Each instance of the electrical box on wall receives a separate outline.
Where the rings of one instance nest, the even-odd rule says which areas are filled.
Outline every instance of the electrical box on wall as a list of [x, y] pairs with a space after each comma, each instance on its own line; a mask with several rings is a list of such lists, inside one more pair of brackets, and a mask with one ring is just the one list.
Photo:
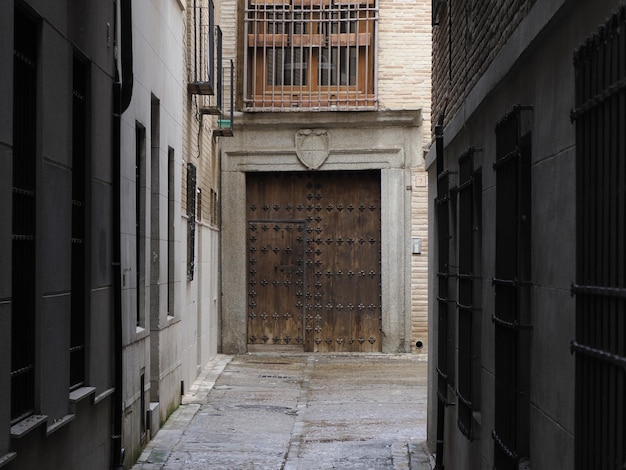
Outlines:
[[412, 253], [415, 254], [421, 254], [422, 252], [422, 240], [421, 238], [413, 237], [412, 240]]

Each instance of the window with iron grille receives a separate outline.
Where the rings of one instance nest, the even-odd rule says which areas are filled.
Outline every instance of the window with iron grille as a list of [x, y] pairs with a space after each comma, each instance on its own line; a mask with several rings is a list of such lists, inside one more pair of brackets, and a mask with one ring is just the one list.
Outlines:
[[74, 55], [73, 64], [73, 103], [72, 126], [72, 192], [71, 265], [71, 321], [70, 344], [70, 390], [79, 387], [85, 382], [85, 319], [87, 307], [86, 298], [87, 278], [85, 253], [86, 249], [86, 188], [87, 174], [86, 170], [87, 158], [87, 64]]
[[530, 200], [531, 196], [530, 163], [530, 109], [516, 106], [496, 125], [496, 161], [493, 166], [496, 174], [496, 264], [493, 282], [495, 293], [495, 311], [492, 316], [495, 329], [495, 425], [492, 434], [494, 441], [494, 468], [500, 470], [517, 469], [520, 462], [529, 459], [529, 449], [530, 313]]
[[443, 157], [437, 162], [438, 176], [436, 205], [437, 217], [438, 263], [437, 275], [438, 281], [437, 303], [438, 321], [438, 356], [437, 360], [438, 390], [439, 399], [447, 405], [448, 386], [454, 386], [455, 330], [455, 321], [453, 307], [454, 303], [453, 292], [451, 285], [454, 274], [451, 269], [451, 251], [452, 239], [451, 220], [455, 218], [451, 196], [456, 193], [450, 191], [450, 172], [444, 168]]
[[244, 108], [254, 110], [318, 109], [323, 110], [356, 109], [374, 109], [376, 105], [374, 74], [375, 59], [374, 40], [378, 12], [375, 0], [247, 0], [245, 12], [246, 49], [245, 62], [245, 87]]
[[188, 221], [187, 254], [187, 279], [190, 281], [194, 279], [195, 263], [195, 242], [196, 220], [196, 194], [197, 190], [196, 183], [196, 166], [191, 163], [187, 163], [187, 213]]
[[475, 252], [480, 250], [480, 218], [481, 182], [480, 173], [474, 171], [474, 149], [470, 148], [459, 158], [458, 217], [458, 270], [457, 279], [458, 343], [457, 424], [462, 433], [472, 441], [475, 437], [473, 430], [474, 412], [479, 410], [480, 372], [480, 310], [479, 295], [475, 295], [480, 291], [480, 271]]
[[192, 52], [190, 67], [190, 71], [191, 75], [189, 79], [188, 86], [190, 93], [202, 95], [213, 95], [215, 92], [215, 78], [216, 74], [215, 53], [214, 8], [213, 0], [193, 0], [192, 8], [188, 8], [189, 18], [189, 36]]
[[175, 150], [168, 146], [168, 181], [167, 185], [168, 197], [168, 206], [167, 211], [168, 231], [167, 235], [168, 239], [168, 250], [167, 255], [168, 263], [167, 268], [168, 290], [167, 300], [168, 316], [175, 316], [175, 265], [176, 261], [175, 254], [175, 209], [176, 205], [175, 194], [175, 170], [176, 166], [175, 155]]
[[577, 182], [576, 221], [577, 225], [576, 282], [571, 288], [576, 300], [576, 336], [570, 346], [576, 358], [575, 413], [575, 461], [577, 470], [597, 469], [604, 470], [622, 469], [626, 460], [626, 198], [626, 140], [624, 130], [626, 123], [626, 64], [623, 59], [626, 48], [626, 10], [623, 6], [597, 34], [587, 40], [574, 54], [576, 108], [572, 111], [576, 132], [576, 166]]
[[135, 227], [136, 231], [135, 235], [136, 273], [136, 295], [137, 299], [136, 306], [136, 325], [139, 327], [145, 327], [145, 297], [146, 269], [145, 265], [146, 261], [146, 157], [146, 130], [144, 126], [137, 122], [135, 132], [136, 142], [135, 194], [136, 198], [135, 203]]
[[11, 322], [11, 424], [15, 423], [32, 414], [35, 406], [35, 286], [36, 248], [35, 244], [36, 222], [36, 188], [37, 102], [37, 56], [38, 24], [16, 7], [14, 22], [13, 139], [13, 176], [12, 227], [12, 299]]

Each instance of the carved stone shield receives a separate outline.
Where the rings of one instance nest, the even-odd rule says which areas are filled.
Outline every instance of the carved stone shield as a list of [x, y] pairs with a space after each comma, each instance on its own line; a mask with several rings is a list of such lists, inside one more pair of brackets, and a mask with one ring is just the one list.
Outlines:
[[329, 156], [329, 136], [327, 131], [323, 129], [304, 129], [297, 132], [295, 137], [296, 145], [296, 153], [301, 163], [309, 169], [315, 170], [321, 167]]

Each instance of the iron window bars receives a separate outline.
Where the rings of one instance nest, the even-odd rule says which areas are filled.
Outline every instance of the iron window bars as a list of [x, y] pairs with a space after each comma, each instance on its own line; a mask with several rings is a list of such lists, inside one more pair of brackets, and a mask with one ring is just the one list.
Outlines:
[[197, 190], [196, 181], [196, 166], [192, 163], [187, 163], [187, 215], [188, 219], [187, 246], [187, 277], [188, 281], [192, 281], [194, 279], [195, 267], [195, 242], [196, 220], [196, 196]]
[[495, 289], [495, 311], [492, 317], [495, 328], [495, 426], [492, 432], [494, 443], [494, 468], [501, 470], [517, 470], [519, 462], [529, 457], [529, 412], [530, 350], [529, 346], [530, 288], [530, 184], [530, 134], [525, 127], [527, 121], [522, 115], [531, 113], [529, 108], [516, 106], [496, 124], [496, 160], [493, 166], [496, 176], [496, 254], [495, 277], [492, 281]]
[[475, 362], [480, 355], [480, 309], [476, 306], [480, 296], [474, 295], [481, 287], [476, 285], [478, 260], [475, 253], [480, 244], [480, 209], [481, 187], [480, 173], [474, 170], [474, 148], [470, 147], [459, 157], [458, 218], [458, 265], [457, 284], [458, 300], [456, 305], [458, 314], [458, 377], [456, 393], [458, 398], [457, 417], [457, 426], [466, 438], [472, 440], [476, 437], [473, 432], [473, 413], [480, 409], [477, 391], [480, 386], [480, 366]]
[[259, 111], [320, 110], [346, 110], [375, 109], [377, 104], [375, 93], [374, 73], [375, 57], [375, 31], [378, 18], [378, 9], [374, 0], [247, 0], [245, 12], [245, 47], [247, 52], [244, 56], [244, 109]]
[[576, 299], [576, 334], [570, 349], [576, 356], [575, 447], [576, 470], [596, 469], [600, 470], [621, 469], [626, 461], [626, 238], [626, 138], [624, 132], [626, 121], [626, 7], [621, 7], [596, 34], [586, 40], [574, 53], [575, 85], [575, 108], [571, 115], [576, 131], [576, 163], [577, 193], [576, 208], [577, 234], [576, 283], [571, 287]]
[[193, 7], [190, 12], [192, 16], [191, 20], [193, 27], [191, 31], [192, 36], [193, 54], [191, 67], [192, 76], [188, 84], [188, 89], [190, 93], [202, 95], [213, 95], [215, 92], [215, 49], [214, 26], [214, 7], [213, 0], [209, 0], [206, 3], [201, 0], [194, 0]]
[[35, 413], [35, 286], [36, 248], [35, 240], [36, 226], [36, 187], [37, 73], [37, 51], [38, 31], [37, 24], [19, 9], [15, 8], [14, 36], [13, 145], [12, 255], [11, 357], [11, 425]]
[[70, 389], [74, 389], [83, 385], [85, 378], [85, 318], [87, 309], [86, 294], [87, 283], [86, 260], [86, 208], [87, 158], [88, 154], [87, 145], [87, 72], [88, 68], [86, 63], [74, 55], [73, 64], [73, 103], [72, 126], [72, 203], [71, 254], [71, 301], [70, 356]]
[[437, 161], [438, 173], [436, 207], [438, 251], [438, 266], [437, 270], [438, 286], [437, 301], [438, 323], [438, 357], [436, 370], [438, 375], [438, 397], [446, 406], [450, 405], [447, 398], [448, 386], [454, 385], [455, 379], [455, 320], [452, 308], [456, 304], [453, 296], [454, 290], [451, 284], [455, 274], [451, 269], [451, 250], [453, 231], [451, 227], [451, 222], [454, 217], [453, 196], [457, 196], [455, 188], [451, 188], [451, 171], [444, 169], [443, 154]]

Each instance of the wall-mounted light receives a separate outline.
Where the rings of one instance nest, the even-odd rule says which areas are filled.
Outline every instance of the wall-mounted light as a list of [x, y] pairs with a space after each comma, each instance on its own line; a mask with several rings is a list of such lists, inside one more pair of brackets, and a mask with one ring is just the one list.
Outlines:
[[413, 237], [412, 240], [412, 254], [421, 254], [422, 252], [422, 239], [417, 237]]

